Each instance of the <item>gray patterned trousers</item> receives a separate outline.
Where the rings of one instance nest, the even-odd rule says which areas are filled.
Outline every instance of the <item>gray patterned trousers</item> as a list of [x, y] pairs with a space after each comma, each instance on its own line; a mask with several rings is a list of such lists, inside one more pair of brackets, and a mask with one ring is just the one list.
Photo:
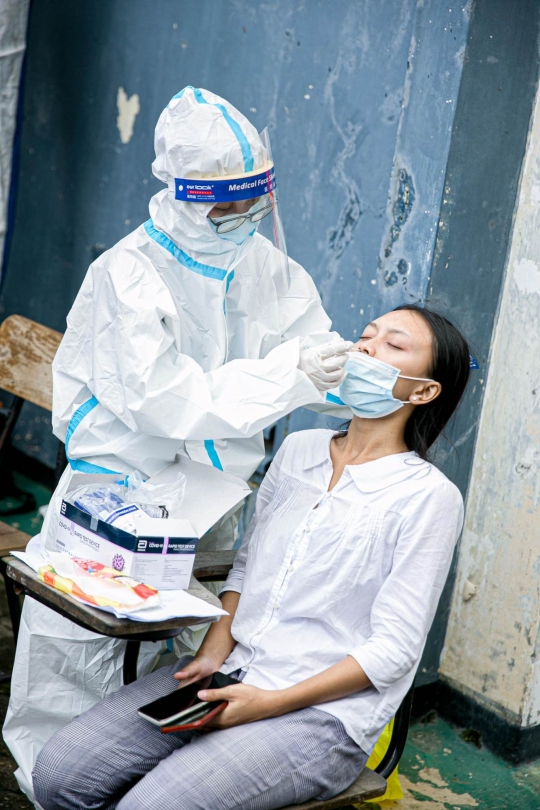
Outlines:
[[136, 708], [174, 690], [177, 685], [172, 674], [189, 661], [187, 656], [173, 666], [160, 669], [119, 690], [79, 717], [52, 737], [40, 753], [33, 774], [35, 797], [45, 810], [206, 810], [270, 810], [314, 798], [326, 799], [342, 791], [356, 779], [367, 761], [367, 756], [346, 733], [340, 721], [325, 712], [312, 708], [236, 727], [204, 733], [191, 731], [165, 734], [137, 715]]

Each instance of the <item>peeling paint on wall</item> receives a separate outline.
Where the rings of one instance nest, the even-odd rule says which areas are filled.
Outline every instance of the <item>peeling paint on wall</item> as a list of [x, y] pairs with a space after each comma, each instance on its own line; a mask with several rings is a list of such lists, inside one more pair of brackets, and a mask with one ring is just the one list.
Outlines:
[[537, 263], [527, 258], [522, 258], [514, 265], [514, 280], [521, 292], [527, 294], [535, 294], [540, 295], [540, 269]]
[[129, 98], [123, 87], [119, 87], [117, 95], [117, 107], [118, 111], [117, 122], [117, 126], [120, 136], [121, 142], [125, 144], [129, 143], [133, 135], [134, 125], [136, 117], [140, 111], [140, 102], [139, 95], [135, 93]]
[[[466, 44], [471, 3], [444, 4], [426, 0], [418, 4], [414, 28], [411, 38], [403, 88], [403, 97], [386, 214], [386, 226], [381, 243], [378, 261], [379, 288], [385, 306], [393, 306], [408, 300], [424, 300], [428, 292], [429, 274], [434, 254], [443, 192], [446, 165]], [[435, 31], [436, 36], [427, 48], [427, 41]]]
[[[392, 208], [392, 220], [387, 238], [384, 243], [384, 256], [387, 260], [392, 254], [394, 245], [398, 240], [411, 214], [415, 199], [415, 189], [411, 174], [404, 168], [398, 168], [394, 183], [395, 191], [392, 195], [394, 200]], [[388, 286], [392, 286], [397, 283], [400, 276], [403, 283], [406, 283], [410, 265], [403, 259], [399, 259], [396, 264], [396, 271], [387, 269], [383, 272], [384, 283]]]
[[415, 193], [414, 186], [411, 174], [405, 168], [400, 168], [397, 172], [397, 193], [396, 191], [393, 207], [393, 221], [390, 229], [390, 233], [384, 251], [385, 258], [388, 258], [392, 253], [392, 249], [409, 217], [415, 200]]
[[336, 259], [340, 257], [352, 239], [354, 230], [362, 213], [361, 209], [359, 196], [353, 184], [347, 188], [347, 202], [340, 214], [337, 226], [329, 232], [328, 239], [328, 248]]
[[360, 143], [363, 127], [361, 122], [346, 121], [343, 125], [338, 120], [335, 102], [334, 90], [343, 66], [343, 61], [340, 55], [336, 66], [330, 73], [325, 86], [324, 98], [328, 105], [332, 124], [343, 146], [337, 155], [330, 173], [330, 179], [333, 184], [343, 188], [345, 199], [345, 203], [340, 213], [336, 227], [328, 231], [327, 245], [334, 261], [339, 259], [353, 238], [353, 233], [359, 221], [362, 211], [358, 187], [353, 177], [347, 167], [347, 163], [355, 154]]

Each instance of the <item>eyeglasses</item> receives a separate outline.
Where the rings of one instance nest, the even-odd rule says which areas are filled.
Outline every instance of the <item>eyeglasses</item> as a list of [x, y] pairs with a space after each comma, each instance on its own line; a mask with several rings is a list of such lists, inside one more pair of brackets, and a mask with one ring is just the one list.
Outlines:
[[265, 217], [272, 212], [274, 205], [273, 200], [265, 206], [251, 213], [247, 212], [241, 215], [231, 215], [219, 218], [211, 218], [216, 228], [217, 233], [228, 233], [243, 225], [245, 221], [249, 219], [253, 223], [259, 222]]

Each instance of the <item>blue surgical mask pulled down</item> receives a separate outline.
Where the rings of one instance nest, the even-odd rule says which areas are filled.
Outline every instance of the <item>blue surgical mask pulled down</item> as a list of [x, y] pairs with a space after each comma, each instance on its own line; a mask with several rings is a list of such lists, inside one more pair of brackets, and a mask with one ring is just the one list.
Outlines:
[[346, 366], [347, 375], [340, 387], [340, 399], [351, 408], [356, 415], [363, 418], [378, 418], [386, 416], [409, 404], [409, 400], [402, 401], [397, 399], [393, 396], [393, 389], [398, 378], [430, 382], [425, 378], [409, 377], [400, 373], [400, 369], [385, 363], [361, 352], [350, 353]]

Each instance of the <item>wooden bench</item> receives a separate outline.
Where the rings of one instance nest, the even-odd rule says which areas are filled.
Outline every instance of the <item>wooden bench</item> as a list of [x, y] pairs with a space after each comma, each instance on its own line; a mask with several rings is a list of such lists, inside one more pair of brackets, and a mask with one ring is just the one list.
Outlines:
[[[52, 411], [52, 376], [51, 365], [63, 335], [43, 325], [19, 315], [12, 315], [5, 319], [0, 326], [0, 388], [14, 396], [0, 432], [0, 468], [4, 462], [13, 432], [25, 400], [48, 411]], [[66, 462], [63, 443], [59, 443], [55, 478], [58, 480]], [[27, 495], [27, 499], [33, 502], [33, 498], [26, 493], [17, 492], [17, 496]]]
[[9, 555], [11, 551], [24, 551], [29, 540], [30, 536], [4, 522], [0, 521], [0, 572], [4, 578], [9, 612], [15, 640], [17, 639], [20, 622], [21, 609], [20, 600], [14, 589], [12, 580], [7, 575], [7, 561], [5, 558]]

